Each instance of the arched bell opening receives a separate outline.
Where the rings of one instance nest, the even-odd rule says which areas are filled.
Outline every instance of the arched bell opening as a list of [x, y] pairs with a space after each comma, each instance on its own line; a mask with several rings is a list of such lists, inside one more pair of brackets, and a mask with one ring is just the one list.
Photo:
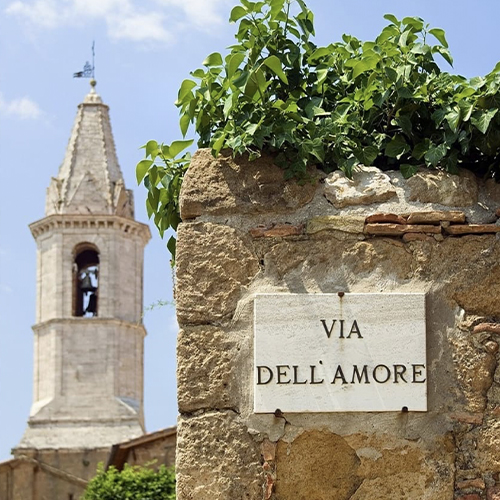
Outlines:
[[88, 244], [82, 244], [75, 249], [73, 287], [74, 291], [73, 310], [73, 315], [81, 317], [96, 317], [98, 314], [98, 299], [99, 277], [99, 254], [98, 250], [94, 245]]

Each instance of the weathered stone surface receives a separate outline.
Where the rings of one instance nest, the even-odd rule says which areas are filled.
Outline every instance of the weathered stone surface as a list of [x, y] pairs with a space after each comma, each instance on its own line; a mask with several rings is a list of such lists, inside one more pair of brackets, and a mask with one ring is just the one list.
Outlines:
[[[244, 156], [234, 160], [229, 152], [223, 151], [217, 159], [212, 156], [209, 149], [200, 149], [195, 153], [183, 182], [180, 200], [181, 219], [186, 220], [205, 214], [219, 215], [240, 212], [262, 213], [267, 212], [281, 212], [293, 210], [303, 206], [311, 200], [316, 190], [316, 182], [310, 182], [300, 185], [294, 180], [285, 181], [283, 177], [284, 171], [274, 164], [272, 157], [264, 156], [254, 161], [250, 161]], [[310, 173], [312, 179], [317, 174], [312, 169]]]
[[255, 275], [259, 269], [258, 260], [249, 249], [249, 237], [240, 234], [231, 228], [210, 223], [191, 223], [179, 225], [177, 248], [177, 272], [176, 295], [177, 317], [180, 324], [197, 324], [208, 323], [230, 317], [236, 307], [242, 289]]
[[477, 180], [474, 174], [467, 170], [461, 170], [460, 175], [454, 175], [443, 171], [423, 170], [407, 180], [407, 186], [409, 189], [409, 200], [425, 203], [434, 203], [447, 206], [462, 207], [470, 206], [477, 202], [478, 196], [478, 185]]
[[304, 230], [304, 225], [302, 224], [295, 225], [289, 224], [284, 224], [280, 225], [260, 226], [249, 230], [250, 235], [255, 238], [266, 237], [277, 237], [298, 236], [303, 234]]
[[237, 408], [239, 403], [237, 389], [237, 358], [240, 348], [237, 342], [226, 332], [216, 327], [206, 325], [197, 327], [187, 327], [180, 330], [177, 341], [177, 380], [178, 404], [180, 413], [192, 412], [197, 410], [209, 408]]
[[[472, 332], [474, 323], [500, 318], [500, 243], [494, 233], [449, 238], [443, 230], [464, 223], [464, 212], [470, 221], [489, 223], [496, 204], [486, 197], [482, 181], [480, 195], [475, 177], [467, 172], [457, 176], [428, 171], [408, 181], [391, 172], [387, 193], [373, 203], [384, 203], [380, 208], [349, 208], [351, 203], [368, 203], [362, 182], [356, 196], [338, 189], [344, 181], [349, 190], [356, 183], [345, 179], [326, 187], [340, 211], [328, 204], [318, 191], [310, 204], [302, 205], [298, 212], [281, 198], [277, 211], [287, 215], [274, 218], [268, 197], [263, 210], [251, 208], [265, 189], [245, 198], [246, 186], [234, 186], [225, 179], [211, 192], [222, 193], [219, 206], [210, 200], [196, 209], [208, 223], [191, 226], [180, 238], [178, 280], [187, 283], [188, 293], [178, 299], [181, 321], [217, 323], [232, 319], [230, 340], [223, 333], [224, 328], [213, 328], [206, 352], [181, 338], [183, 357], [194, 359], [183, 362], [183, 371], [193, 371], [182, 383], [187, 391], [192, 384], [192, 397], [181, 398], [181, 409], [209, 412], [189, 419], [181, 418], [181, 426], [203, 420], [203, 428], [189, 425], [182, 430], [180, 483], [181, 499], [241, 499], [247, 483], [253, 485], [247, 500], [343, 500], [422, 500], [483, 499], [499, 471], [500, 368], [495, 369], [498, 344], [495, 331]], [[370, 293], [399, 292], [425, 292], [427, 320], [428, 413], [340, 414], [332, 415], [317, 413], [252, 414], [252, 387], [251, 336], [253, 293], [328, 293], [341, 291]], [[363, 232], [365, 218], [368, 224], [405, 227], [394, 235], [402, 238], [366, 237]], [[309, 220], [306, 234], [290, 234], [300, 223]], [[231, 412], [220, 413], [219, 407], [226, 404], [241, 413], [241, 420]], [[225, 369], [243, 380], [235, 390]], [[217, 375], [211, 386], [200, 380], [209, 372]], [[258, 227], [262, 221], [281, 221], [277, 226]], [[245, 350], [245, 355], [234, 354], [239, 341]], [[210, 216], [224, 213], [227, 227], [221, 229], [222, 218]], [[204, 281], [207, 274], [213, 284]]]
[[492, 233], [496, 233], [500, 232], [500, 226], [495, 224], [466, 224], [462, 225], [458, 224], [456, 225], [451, 225], [444, 228], [445, 232], [451, 235], [477, 234]]
[[479, 494], [473, 493], [474, 494], [469, 494], [461, 495], [456, 498], [456, 500], [481, 500], [481, 496]]
[[352, 497], [352, 500], [386, 500], [390, 498], [406, 499], [447, 500], [453, 498], [454, 446], [451, 436], [445, 435], [429, 447], [391, 435], [380, 433], [369, 435], [356, 434], [346, 437], [347, 442], [354, 448], [361, 462], [357, 475], [363, 478], [363, 482]]
[[306, 431], [290, 443], [279, 441], [277, 446], [276, 461], [277, 466], [276, 495], [280, 500], [323, 500], [333, 498], [337, 500], [346, 500], [350, 499], [362, 481], [357, 472], [360, 462], [355, 452], [342, 437], [332, 433], [317, 431]]
[[432, 211], [430, 212], [415, 212], [410, 214], [407, 219], [408, 224], [417, 224], [421, 223], [428, 224], [436, 223], [438, 224], [443, 221], [459, 223], [465, 222], [465, 213], [461, 211]]
[[406, 243], [414, 241], [435, 241], [434, 238], [424, 233], [405, 233], [402, 238], [405, 243]]
[[480, 429], [479, 435], [477, 440], [478, 456], [478, 462], [482, 469], [486, 471], [490, 470], [499, 472], [500, 468], [500, 418], [494, 416], [484, 420], [483, 425]]
[[334, 172], [327, 177], [325, 181], [325, 197], [337, 208], [341, 208], [354, 205], [367, 205], [388, 200], [396, 196], [396, 189], [391, 183], [390, 178], [378, 168], [374, 167], [369, 167], [359, 166], [354, 168], [352, 179], [347, 178], [343, 172], [339, 170]]
[[474, 343], [470, 336], [463, 333], [458, 333], [450, 337], [450, 341], [453, 346], [453, 356], [455, 363], [456, 376], [462, 392], [466, 399], [465, 410], [472, 412], [481, 412], [485, 410], [486, 406], [486, 395], [493, 381], [493, 375], [496, 365], [496, 361], [495, 356], [478, 348]]
[[484, 191], [486, 196], [490, 201], [496, 205], [500, 205], [500, 183], [497, 182], [497, 180], [491, 178], [484, 181]]
[[405, 233], [440, 233], [442, 229], [438, 226], [428, 225], [405, 224], [407, 225], [399, 224], [393, 224], [371, 223], [366, 225], [364, 230], [366, 234], [377, 235], [385, 235], [390, 236], [395, 235], [399, 236]]
[[462, 412], [450, 414], [450, 418], [455, 421], [458, 422], [473, 425], [481, 425], [483, 421], [484, 416], [482, 412], [476, 413], [471, 413]]
[[180, 417], [178, 423], [176, 468], [177, 486], [177, 500], [261, 500], [264, 475], [260, 461], [261, 454], [259, 444], [254, 442], [237, 415], [230, 411], [208, 413], [188, 418]]
[[500, 500], [500, 485], [496, 485], [498, 486], [494, 486], [487, 489], [487, 500]]
[[401, 215], [389, 213], [382, 213], [378, 214], [374, 214], [366, 217], [365, 223], [387, 223], [402, 224], [406, 224], [407, 220], [403, 217]]
[[365, 222], [365, 216], [335, 216], [329, 216], [315, 217], [308, 221], [306, 231], [309, 234], [313, 234], [327, 230], [335, 230], [350, 233], [363, 233]]
[[499, 351], [499, 346], [497, 342], [493, 341], [486, 341], [484, 345], [488, 352], [494, 354]]

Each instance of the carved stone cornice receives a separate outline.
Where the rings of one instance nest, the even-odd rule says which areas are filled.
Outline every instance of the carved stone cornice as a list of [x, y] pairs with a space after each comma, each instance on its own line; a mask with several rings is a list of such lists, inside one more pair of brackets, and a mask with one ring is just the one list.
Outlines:
[[149, 226], [134, 220], [114, 215], [102, 215], [56, 214], [48, 216], [29, 225], [32, 235], [36, 239], [43, 234], [53, 231], [61, 231], [73, 229], [83, 230], [88, 229], [92, 229], [97, 231], [111, 229], [124, 232], [130, 235], [137, 235], [141, 237], [145, 245], [151, 238]]

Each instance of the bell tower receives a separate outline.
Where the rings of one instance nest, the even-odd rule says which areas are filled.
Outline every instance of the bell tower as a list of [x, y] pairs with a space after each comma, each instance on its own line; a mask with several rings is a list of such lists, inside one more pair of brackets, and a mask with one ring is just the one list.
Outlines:
[[57, 177], [52, 179], [47, 190], [44, 218], [29, 225], [37, 244], [37, 308], [34, 329], [34, 385], [33, 402], [26, 432], [13, 454], [18, 455], [30, 450], [67, 450], [108, 448], [113, 444], [139, 436], [144, 433], [143, 404], [143, 341], [146, 333], [142, 321], [143, 275], [143, 251], [150, 237], [149, 227], [134, 220], [133, 192], [126, 189], [115, 151], [108, 110], [95, 90], [95, 80], [90, 92], [79, 106], [66, 153]]

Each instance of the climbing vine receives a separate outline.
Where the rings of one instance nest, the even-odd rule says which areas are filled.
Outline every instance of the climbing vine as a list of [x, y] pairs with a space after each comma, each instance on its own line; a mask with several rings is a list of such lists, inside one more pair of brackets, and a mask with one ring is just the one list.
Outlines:
[[[458, 167], [470, 169], [481, 175], [496, 177], [500, 171], [500, 116], [497, 112], [500, 104], [500, 63], [486, 76], [469, 79], [442, 71], [435, 60], [437, 55], [449, 64], [453, 63], [444, 30], [431, 27], [418, 17], [407, 17], [401, 20], [390, 14], [384, 16], [388, 24], [374, 41], [363, 41], [345, 34], [341, 41], [322, 47], [314, 45], [314, 16], [302, 0], [268, 0], [257, 2], [243, 1], [231, 11], [230, 22], [237, 23], [236, 42], [225, 56], [214, 52], [181, 84], [176, 104], [180, 111], [180, 130], [184, 138], [191, 126], [198, 136], [197, 147], [211, 149], [214, 156], [227, 147], [234, 156], [246, 154], [253, 160], [263, 152], [273, 155], [276, 163], [284, 169], [285, 178], [305, 179], [308, 165], [313, 164], [327, 173], [340, 168], [350, 177], [356, 164], [375, 165], [382, 169], [400, 169], [405, 177], [411, 177], [420, 167], [437, 168], [456, 174]], [[147, 157], [137, 165], [137, 180], [149, 190], [146, 203], [149, 216], [153, 216], [161, 235], [169, 226], [175, 230], [180, 220], [178, 202], [179, 190], [190, 160], [189, 153], [176, 157], [194, 141], [182, 140], [166, 146], [151, 140], [145, 147]], [[175, 239], [171, 238], [168, 245], [171, 252], [175, 253]]]

